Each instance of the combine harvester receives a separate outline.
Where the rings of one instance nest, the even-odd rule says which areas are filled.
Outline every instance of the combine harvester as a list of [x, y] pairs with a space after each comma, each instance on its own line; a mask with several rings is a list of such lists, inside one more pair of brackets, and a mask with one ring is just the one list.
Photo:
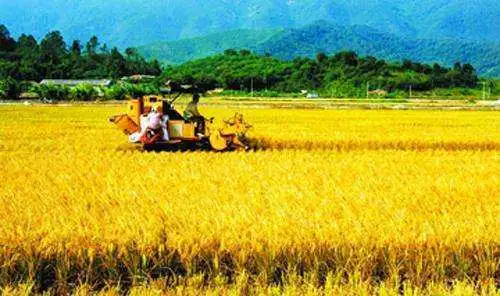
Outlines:
[[[126, 114], [112, 116], [109, 120], [113, 123], [129, 137], [129, 141], [142, 146], [147, 151], [204, 150], [223, 151], [248, 150], [249, 146], [246, 133], [251, 126], [245, 122], [242, 115], [237, 113], [230, 119], [224, 120], [222, 124], [217, 125], [213, 118], [204, 120], [205, 125], [186, 120], [181, 114], [174, 109], [173, 103], [181, 96], [183, 92], [178, 92], [174, 96], [169, 98], [159, 95], [150, 95], [128, 100], [128, 110]], [[163, 114], [168, 119], [163, 128], [154, 129], [141, 127], [141, 120], [144, 120], [150, 112], [158, 112]], [[168, 131], [168, 140], [165, 140], [164, 131]], [[138, 133], [143, 136], [137, 138]]]

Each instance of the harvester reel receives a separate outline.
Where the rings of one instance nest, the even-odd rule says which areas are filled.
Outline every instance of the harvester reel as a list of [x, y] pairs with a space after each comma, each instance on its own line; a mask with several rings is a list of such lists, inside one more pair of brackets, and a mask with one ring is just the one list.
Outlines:
[[213, 149], [217, 151], [223, 151], [227, 149], [228, 147], [227, 138], [222, 136], [219, 131], [218, 131], [211, 133], [209, 137], [210, 144]]
[[209, 126], [210, 126], [209, 140], [213, 150], [217, 151], [232, 150], [249, 150], [248, 141], [246, 138], [246, 134], [247, 130], [252, 126], [245, 122], [241, 114], [236, 113], [232, 118], [227, 119], [223, 121], [223, 125], [217, 127], [213, 126], [213, 120], [210, 120]]

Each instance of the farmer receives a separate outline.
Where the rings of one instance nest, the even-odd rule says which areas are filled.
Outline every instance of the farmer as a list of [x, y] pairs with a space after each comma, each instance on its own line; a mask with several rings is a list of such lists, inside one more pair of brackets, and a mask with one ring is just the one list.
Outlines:
[[183, 113], [185, 119], [188, 121], [196, 123], [196, 133], [201, 135], [204, 134], [205, 128], [205, 119], [201, 114], [198, 109], [198, 105], [199, 99], [200, 98], [199, 94], [194, 94], [192, 98], [192, 100], [186, 107]]
[[[162, 141], [169, 141], [169, 137], [167, 127], [168, 115], [163, 115], [161, 107], [157, 109], [147, 107], [144, 114], [140, 115], [140, 131], [137, 132], [129, 136], [129, 140], [134, 143], [141, 142], [147, 142], [152, 139], [154, 141], [159, 140], [160, 136]], [[151, 134], [149, 136], [148, 132]], [[156, 137], [153, 135], [158, 135]]]

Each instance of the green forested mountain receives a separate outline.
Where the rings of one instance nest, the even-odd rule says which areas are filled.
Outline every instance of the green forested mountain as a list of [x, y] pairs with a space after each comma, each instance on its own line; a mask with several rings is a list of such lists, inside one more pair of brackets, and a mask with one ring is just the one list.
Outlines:
[[308, 56], [313, 57], [319, 52], [324, 52], [330, 54], [345, 50], [352, 50], [363, 56], [369, 55], [393, 61], [399, 61], [406, 59], [427, 63], [439, 63], [450, 67], [456, 62], [471, 63], [482, 76], [500, 77], [500, 43], [490, 42], [475, 42], [452, 39], [435, 40], [431, 39], [412, 39], [381, 32], [367, 26], [353, 26], [347, 27], [323, 21], [318, 21], [313, 24], [297, 29], [269, 30], [247, 30], [213, 34], [204, 37], [171, 42], [161, 42], [150, 45], [139, 47], [139, 52], [149, 58], [155, 58], [168, 63], [178, 64], [190, 60], [209, 56], [229, 48], [240, 49], [248, 49], [261, 54], [267, 53], [280, 58], [289, 60], [298, 57]]
[[470, 63], [477, 69], [478, 73], [496, 77], [500, 77], [498, 66], [500, 62], [500, 43], [490, 42], [475, 42], [452, 39], [415, 39], [399, 37], [395, 35], [384, 33], [366, 26], [343, 27], [325, 22], [317, 22], [300, 29], [292, 29], [281, 32], [268, 40], [258, 45], [256, 49], [258, 53], [269, 53], [280, 58], [287, 59], [303, 56], [313, 57], [317, 52], [333, 53], [344, 50], [352, 50], [363, 56], [368, 55], [389, 60], [396, 61], [407, 59], [425, 63], [439, 63], [451, 67], [455, 62]]
[[283, 30], [277, 29], [249, 30], [242, 29], [240, 30], [234, 30], [226, 32], [210, 34], [204, 37], [167, 42], [157, 42], [144, 46], [138, 47], [139, 52], [143, 55], [149, 58], [155, 58], [160, 60], [165, 63], [172, 64], [180, 64], [190, 60], [198, 59], [220, 53], [226, 49], [233, 48], [241, 49], [248, 48], [256, 49], [255, 45], [263, 43]]
[[456, 38], [477, 41], [500, 41], [500, 7], [497, 0], [381, 0], [241, 0], [236, 1], [224, 0], [106, 0], [0, 0], [0, 23], [5, 24], [16, 38], [28, 31], [39, 40], [49, 31], [58, 30], [69, 40], [87, 40], [94, 34], [108, 44], [122, 48], [147, 44], [158, 41], [185, 39], [238, 29], [298, 28], [318, 20], [333, 21], [345, 26], [366, 25], [383, 32], [405, 37], [438, 39], [447, 38]]

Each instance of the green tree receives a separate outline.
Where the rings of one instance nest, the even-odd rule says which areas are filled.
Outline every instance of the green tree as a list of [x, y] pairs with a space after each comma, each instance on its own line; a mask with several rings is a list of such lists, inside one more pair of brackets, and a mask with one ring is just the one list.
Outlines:
[[8, 77], [0, 81], [0, 99], [8, 99], [12, 100], [13, 99], [17, 99], [20, 92], [20, 83], [10, 77]]
[[238, 55], [238, 52], [234, 49], [226, 49], [224, 52], [225, 55], [230, 56], [234, 56]]
[[65, 74], [61, 66], [63, 61], [67, 55], [66, 45], [62, 36], [59, 31], [54, 31], [47, 34], [41, 42], [40, 47], [40, 51], [39, 63], [41, 70], [42, 77], [47, 78], [64, 78]]
[[91, 57], [95, 56], [97, 54], [97, 50], [99, 46], [99, 42], [97, 37], [96, 36], [92, 36], [85, 46], [86, 52], [87, 55]]
[[126, 75], [127, 73], [127, 64], [125, 59], [123, 56], [116, 47], [111, 50], [111, 52], [108, 60], [108, 64], [107, 67], [110, 74], [110, 77], [115, 78], [119, 78]]
[[149, 64], [149, 70], [148, 68], [147, 74], [156, 76], [161, 74], [162, 72], [162, 68], [160, 63], [157, 59], [153, 59]]
[[45, 85], [39, 85], [35, 86], [30, 90], [36, 93], [42, 98], [59, 101], [63, 100], [67, 100], [69, 96], [70, 90], [69, 88], [65, 86], [51, 85], [47, 85], [43, 84]]
[[246, 49], [243, 49], [239, 51], [239, 55], [243, 56], [247, 56], [251, 55], [251, 51], [250, 51]]
[[89, 101], [96, 100], [98, 97], [98, 92], [93, 86], [84, 84], [80, 84], [73, 88], [69, 91], [69, 97], [71, 100], [78, 101]]
[[467, 63], [462, 66], [461, 73], [461, 78], [462, 86], [470, 87], [472, 88], [476, 86], [479, 79], [478, 80], [477, 74], [473, 66], [472, 65]]
[[6, 26], [2, 24], [0, 24], [0, 52], [11, 52], [15, 50], [16, 44], [15, 40], [11, 37], [10, 33]]
[[11, 62], [7, 60], [1, 59], [0, 60], [0, 79], [6, 79], [15, 76], [16, 70], [17, 69], [16, 64], [15, 62]]
[[16, 79], [21, 80], [40, 80], [41, 78], [39, 74], [39, 67], [37, 61], [40, 55], [40, 48], [36, 40], [32, 35], [28, 35], [22, 34], [17, 41], [18, 45], [16, 51], [19, 58], [18, 66], [18, 70], [15, 76]]
[[321, 64], [328, 60], [328, 59], [327, 55], [323, 52], [318, 52], [316, 55], [316, 61], [320, 64]]
[[71, 46], [70, 52], [71, 52], [72, 57], [77, 58], [78, 58], [81, 56], [82, 52], [82, 46], [80, 41], [78, 40], [74, 40]]

